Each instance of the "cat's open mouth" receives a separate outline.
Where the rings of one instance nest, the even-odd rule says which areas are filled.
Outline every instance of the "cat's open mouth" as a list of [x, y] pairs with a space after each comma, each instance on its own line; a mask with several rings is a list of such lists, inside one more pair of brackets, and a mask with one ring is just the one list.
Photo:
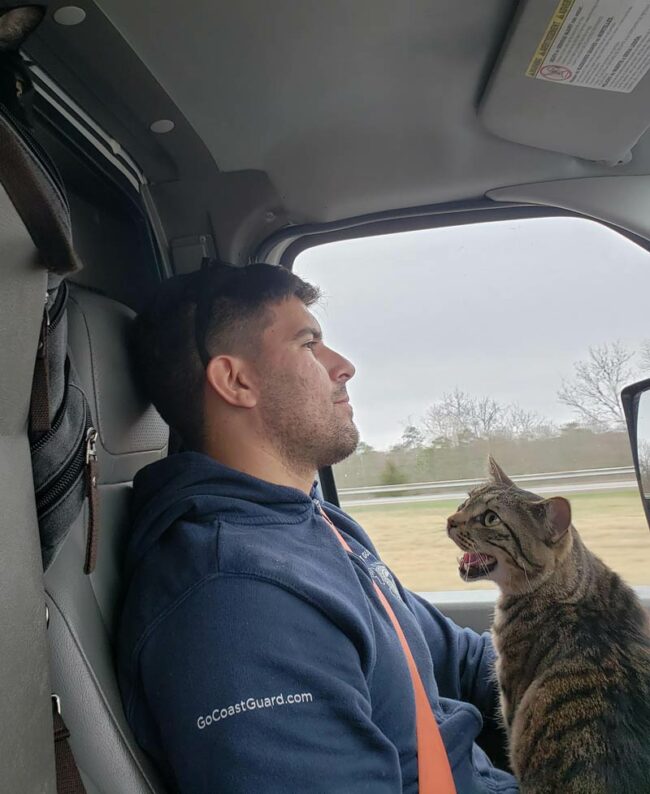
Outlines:
[[464, 580], [470, 580], [484, 577], [494, 570], [498, 562], [496, 558], [488, 554], [476, 552], [466, 552], [459, 560], [459, 573]]

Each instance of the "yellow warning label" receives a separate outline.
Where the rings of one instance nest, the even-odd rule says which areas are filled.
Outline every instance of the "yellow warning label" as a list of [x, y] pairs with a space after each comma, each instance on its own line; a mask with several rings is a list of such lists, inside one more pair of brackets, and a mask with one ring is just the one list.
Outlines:
[[576, 0], [560, 0], [560, 1], [552, 17], [532, 59], [528, 67], [526, 74], [530, 77], [535, 77], [543, 64], [545, 59]]
[[527, 77], [575, 87], [630, 93], [650, 71], [650, 0], [563, 0], [557, 6], [553, 15], [526, 71]]

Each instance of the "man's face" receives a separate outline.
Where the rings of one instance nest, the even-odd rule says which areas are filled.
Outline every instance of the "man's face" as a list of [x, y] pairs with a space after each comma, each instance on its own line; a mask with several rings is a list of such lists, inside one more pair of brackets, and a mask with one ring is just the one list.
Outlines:
[[319, 323], [298, 298], [293, 297], [272, 307], [273, 321], [264, 329], [258, 365], [260, 395], [258, 405], [262, 422], [270, 440], [289, 464], [319, 468], [341, 461], [355, 450], [359, 440], [359, 433], [353, 421], [353, 411], [348, 399], [346, 383], [355, 373], [354, 365], [324, 344]]

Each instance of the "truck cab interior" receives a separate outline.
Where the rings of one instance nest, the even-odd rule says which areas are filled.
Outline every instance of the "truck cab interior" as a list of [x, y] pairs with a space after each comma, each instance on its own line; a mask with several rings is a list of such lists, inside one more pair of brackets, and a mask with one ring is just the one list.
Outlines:
[[[57, 792], [52, 719], [52, 694], [70, 732], [69, 742], [87, 794], [162, 793], [155, 769], [134, 742], [124, 716], [114, 670], [112, 644], [122, 585], [122, 552], [128, 529], [131, 480], [141, 467], [168, 454], [169, 430], [136, 386], [128, 345], [130, 325], [161, 280], [197, 269], [206, 256], [241, 266], [260, 261], [290, 268], [302, 251], [331, 242], [512, 219], [566, 217], [593, 220], [646, 250], [650, 245], [650, 102], [650, 61], [640, 52], [633, 68], [622, 56], [590, 66], [594, 51], [574, 68], [549, 57], [579, 18], [571, 0], [484, 0], [480, 3], [412, 0], [402, 4], [380, 0], [194, 2], [82, 0], [72, 5], [52, 1], [19, 50], [31, 82], [29, 143], [53, 164], [65, 192], [75, 254], [84, 267], [68, 275], [67, 346], [96, 431], [98, 548], [93, 572], [84, 572], [91, 500], [85, 499], [44, 571], [28, 430], [49, 264], [5, 180], [13, 150], [0, 147], [0, 570], [1, 792]], [[459, 624], [487, 630], [494, 600], [474, 591], [469, 597], [441, 599], [441, 608]], [[611, 12], [627, 49], [650, 37], [648, 2], [629, 0], [628, 28]], [[335, 475], [323, 470], [320, 483], [327, 499], [337, 501]], [[611, 10], [606, 0], [582, 2], [595, 21]], [[1, 0], [0, 23], [22, 4]]]

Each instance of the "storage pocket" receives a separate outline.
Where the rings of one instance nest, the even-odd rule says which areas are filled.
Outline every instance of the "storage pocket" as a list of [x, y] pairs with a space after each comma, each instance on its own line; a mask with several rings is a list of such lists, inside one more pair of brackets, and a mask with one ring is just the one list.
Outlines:
[[79, 513], [89, 489], [88, 476], [88, 447], [90, 438], [94, 433], [91, 416], [84, 393], [74, 381], [74, 373], [68, 361], [66, 365], [67, 380], [64, 398], [50, 430], [34, 443], [31, 450], [35, 487], [36, 503], [44, 569], [50, 565], [56, 552]]

